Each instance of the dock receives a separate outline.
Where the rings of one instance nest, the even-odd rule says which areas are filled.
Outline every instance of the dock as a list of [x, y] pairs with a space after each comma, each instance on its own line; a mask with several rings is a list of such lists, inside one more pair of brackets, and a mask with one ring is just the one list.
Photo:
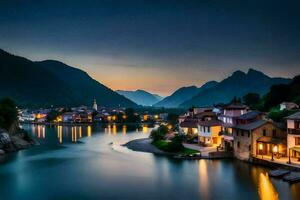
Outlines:
[[273, 170], [269, 172], [269, 176], [272, 177], [278, 177], [278, 178], [286, 175], [290, 173], [290, 171], [289, 170], [281, 169], [276, 169], [278, 170]]
[[291, 172], [291, 173], [283, 177], [283, 181], [286, 181], [290, 183], [299, 182], [300, 180], [300, 172]]

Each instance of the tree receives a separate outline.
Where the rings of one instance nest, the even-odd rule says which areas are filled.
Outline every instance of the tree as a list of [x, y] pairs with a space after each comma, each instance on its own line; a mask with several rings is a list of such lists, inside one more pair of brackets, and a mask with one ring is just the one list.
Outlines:
[[125, 112], [126, 116], [126, 118], [125, 122], [132, 123], [136, 123], [140, 122], [140, 118], [139, 115], [136, 114], [133, 108], [126, 108]]
[[52, 121], [56, 120], [59, 114], [60, 113], [54, 110], [52, 110], [48, 113], [47, 117], [47, 121], [49, 122], [53, 122]]
[[169, 113], [167, 119], [168, 123], [172, 125], [173, 126], [177, 124], [178, 120], [178, 115], [173, 113]]
[[261, 98], [260, 100], [260, 95], [257, 93], [249, 93], [243, 96], [243, 102], [251, 108], [258, 108], [256, 107], [260, 104]]
[[183, 140], [180, 136], [176, 135], [175, 135], [172, 140], [170, 144], [170, 147], [169, 147], [172, 152], [177, 152], [181, 151], [184, 147], [182, 143], [183, 141]]
[[150, 138], [154, 139], [153, 140], [153, 142], [160, 140], [162, 140], [166, 137], [165, 136], [168, 132], [168, 127], [164, 125], [162, 125], [157, 128], [152, 130], [150, 136]]
[[17, 121], [18, 113], [15, 102], [12, 99], [8, 98], [4, 98], [0, 99], [0, 127], [5, 129], [8, 130], [12, 127], [13, 124]]
[[241, 103], [241, 98], [239, 98], [235, 96], [234, 96], [230, 103], [234, 104], [239, 103]]

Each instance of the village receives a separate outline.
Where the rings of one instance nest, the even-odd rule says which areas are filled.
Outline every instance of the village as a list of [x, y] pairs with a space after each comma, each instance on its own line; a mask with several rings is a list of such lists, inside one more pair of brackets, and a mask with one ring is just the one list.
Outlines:
[[263, 164], [271, 166], [277, 165], [280, 166], [287, 166], [293, 169], [300, 169], [300, 113], [298, 104], [290, 102], [284, 102], [280, 104], [280, 110], [292, 110], [296, 113], [284, 118], [284, 122], [279, 123], [275, 122], [268, 118], [266, 113], [261, 112], [254, 110], [250, 110], [249, 107], [240, 103], [234, 103], [221, 107], [194, 108], [179, 117], [179, 127], [183, 134], [190, 138], [190, 144], [186, 144], [190, 148], [204, 152], [208, 152], [208, 156], [216, 152], [229, 152], [234, 157], [240, 160]]
[[115, 108], [110, 108], [102, 107], [97, 105], [96, 99], [94, 99], [92, 106], [83, 106], [68, 108], [61, 108], [33, 109], [19, 109], [19, 122], [23, 123], [44, 124], [50, 123], [59, 124], [80, 124], [103, 123], [141, 123], [139, 122], [148, 123], [153, 123], [165, 121], [168, 117], [168, 113], [162, 113], [150, 114], [146, 111], [142, 113], [138, 113], [131, 109], [121, 108], [123, 107]]

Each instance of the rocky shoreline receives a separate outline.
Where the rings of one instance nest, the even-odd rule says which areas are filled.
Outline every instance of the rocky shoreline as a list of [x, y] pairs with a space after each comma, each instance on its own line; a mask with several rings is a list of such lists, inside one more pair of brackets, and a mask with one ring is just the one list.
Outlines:
[[27, 132], [23, 130], [19, 130], [18, 132], [14, 134], [10, 134], [8, 133], [4, 130], [0, 130], [0, 155], [4, 155], [8, 153], [16, 152], [20, 150], [29, 148], [34, 145], [35, 145], [35, 142], [28, 136]]

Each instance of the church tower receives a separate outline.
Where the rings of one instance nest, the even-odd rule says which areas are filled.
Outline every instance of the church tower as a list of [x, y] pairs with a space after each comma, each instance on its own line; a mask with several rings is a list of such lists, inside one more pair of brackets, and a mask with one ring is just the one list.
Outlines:
[[98, 109], [97, 103], [95, 98], [94, 97], [93, 108], [93, 109], [97, 111]]

